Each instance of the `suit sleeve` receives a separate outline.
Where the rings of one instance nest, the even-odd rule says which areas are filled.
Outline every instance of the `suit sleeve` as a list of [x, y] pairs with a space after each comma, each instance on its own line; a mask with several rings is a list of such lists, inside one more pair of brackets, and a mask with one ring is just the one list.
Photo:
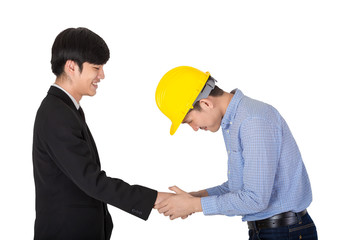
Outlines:
[[108, 177], [105, 172], [101, 170], [99, 165], [96, 161], [97, 154], [89, 141], [85, 136], [85, 129], [83, 124], [75, 114], [71, 111], [58, 111], [52, 113], [42, 126], [42, 136], [50, 154], [55, 163], [67, 177], [71, 179], [80, 189], [90, 196], [103, 202], [110, 204], [123, 210], [144, 220], [148, 219], [157, 197], [157, 191], [142, 186], [129, 184], [120, 179]]

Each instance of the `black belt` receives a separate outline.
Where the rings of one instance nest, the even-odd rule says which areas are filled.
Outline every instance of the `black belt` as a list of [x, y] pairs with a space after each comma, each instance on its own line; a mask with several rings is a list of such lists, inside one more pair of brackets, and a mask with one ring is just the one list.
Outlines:
[[269, 228], [275, 228], [287, 226], [295, 224], [299, 222], [299, 218], [303, 216], [307, 213], [306, 209], [298, 213], [291, 212], [287, 212], [272, 216], [272, 217], [263, 220], [255, 221], [248, 221], [248, 228], [251, 230], [257, 230]]

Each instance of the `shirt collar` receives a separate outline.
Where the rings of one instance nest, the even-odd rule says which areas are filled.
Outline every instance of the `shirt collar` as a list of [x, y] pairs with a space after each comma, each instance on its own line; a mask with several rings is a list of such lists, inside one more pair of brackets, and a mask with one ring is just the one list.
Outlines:
[[70, 98], [73, 102], [77, 110], [79, 110], [80, 106], [80, 105], [71, 94], [70, 94], [64, 89], [58, 85], [54, 83], [52, 86], [56, 87], [60, 89], [66, 93]]
[[225, 114], [221, 122], [221, 126], [224, 127], [230, 123], [234, 118], [237, 111], [236, 111], [238, 107], [239, 102], [240, 102], [244, 95], [239, 89], [235, 89], [230, 93], [234, 93], [234, 95], [228, 106]]

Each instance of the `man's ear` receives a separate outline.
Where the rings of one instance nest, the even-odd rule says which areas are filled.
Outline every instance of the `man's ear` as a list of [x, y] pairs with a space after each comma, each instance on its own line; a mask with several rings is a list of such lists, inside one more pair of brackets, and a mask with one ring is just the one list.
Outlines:
[[206, 98], [204, 99], [202, 99], [198, 102], [200, 102], [200, 105], [202, 109], [210, 109], [214, 108], [214, 104], [213, 103], [210, 99]]
[[69, 76], [73, 76], [76, 71], [78, 68], [78, 67], [77, 63], [72, 60], [67, 60], [64, 66], [64, 72]]

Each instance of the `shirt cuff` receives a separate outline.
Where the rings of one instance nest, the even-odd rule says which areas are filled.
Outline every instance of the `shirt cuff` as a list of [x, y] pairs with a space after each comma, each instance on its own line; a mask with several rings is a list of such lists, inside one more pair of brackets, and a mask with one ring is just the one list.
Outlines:
[[218, 214], [219, 210], [218, 209], [217, 200], [217, 196], [211, 196], [207, 197], [202, 197], [201, 199], [201, 203], [204, 216], [205, 215], [214, 215]]
[[212, 187], [214, 188], [209, 188], [205, 190], [207, 191], [209, 196], [219, 195], [219, 192], [217, 187]]

